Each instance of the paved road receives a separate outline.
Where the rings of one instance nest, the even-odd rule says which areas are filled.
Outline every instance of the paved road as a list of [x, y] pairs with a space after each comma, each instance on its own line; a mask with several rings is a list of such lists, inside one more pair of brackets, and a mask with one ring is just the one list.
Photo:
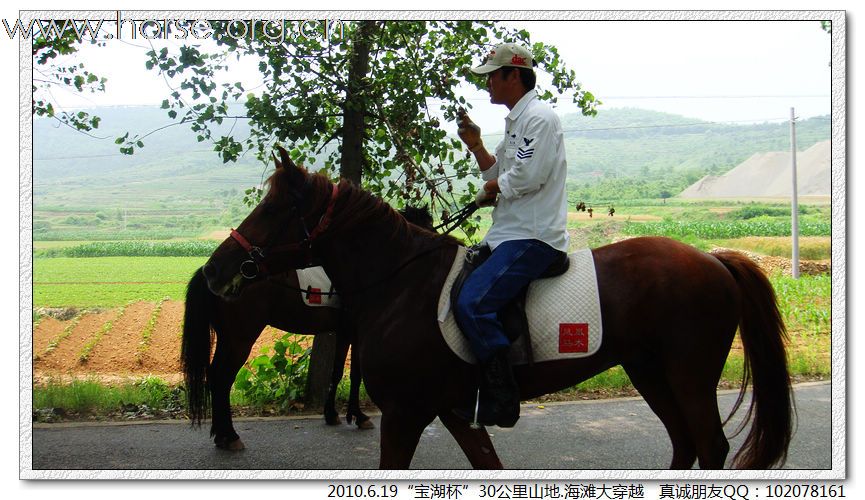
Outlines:
[[[33, 470], [106, 469], [161, 470], [287, 469], [298, 470], [329, 469], [348, 470], [377, 468], [379, 430], [360, 431], [351, 426], [327, 427], [320, 418], [283, 418], [240, 421], [235, 424], [248, 448], [235, 454], [214, 449], [206, 428], [192, 431], [187, 423], [163, 422], [140, 424], [84, 425], [51, 424], [34, 426], [32, 440], [32, 466]], [[554, 469], [663, 469], [668, 466], [672, 451], [663, 425], [640, 398], [549, 404], [542, 408], [524, 404], [520, 421], [514, 429], [491, 428], [492, 439], [505, 468], [533, 470]], [[795, 391], [798, 413], [798, 428], [789, 451], [787, 469], [832, 469], [831, 386], [827, 383], [799, 385]], [[468, 469], [470, 465], [443, 425], [437, 419], [425, 431], [412, 464], [412, 469]], [[735, 394], [724, 394], [719, 397], [722, 414], [730, 408], [735, 398]], [[731, 439], [731, 450], [737, 450], [744, 436]], [[728, 436], [739, 422], [738, 418], [726, 426]], [[741, 409], [736, 417], [745, 416]]]

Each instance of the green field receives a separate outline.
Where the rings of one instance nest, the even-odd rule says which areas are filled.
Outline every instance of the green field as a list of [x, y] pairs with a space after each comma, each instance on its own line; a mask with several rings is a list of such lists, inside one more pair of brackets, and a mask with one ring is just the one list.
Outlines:
[[207, 257], [90, 257], [86, 258], [34, 258], [33, 295], [34, 307], [116, 307], [136, 300], [157, 301], [167, 297], [176, 300], [183, 300], [186, 285], [195, 270], [206, 262]]

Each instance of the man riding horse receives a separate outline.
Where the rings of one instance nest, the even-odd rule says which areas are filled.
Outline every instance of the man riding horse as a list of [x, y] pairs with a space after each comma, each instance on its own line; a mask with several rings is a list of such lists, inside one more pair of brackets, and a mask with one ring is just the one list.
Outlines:
[[[496, 46], [481, 66], [472, 68], [472, 72], [486, 76], [491, 103], [506, 106], [510, 111], [505, 120], [505, 137], [492, 154], [484, 147], [479, 128], [463, 111], [459, 118], [459, 136], [474, 155], [485, 183], [477, 195], [477, 203], [482, 206], [496, 205], [492, 213], [493, 224], [482, 242], [492, 250], [491, 256], [468, 277], [458, 297], [454, 313], [460, 327], [468, 338], [482, 371], [477, 420], [480, 424], [513, 427], [519, 417], [519, 396], [508, 358], [509, 343], [497, 314], [533, 280], [541, 276], [551, 265], [560, 262], [568, 248], [566, 178], [567, 170], [561, 122], [551, 108], [540, 101], [535, 90], [536, 79], [532, 55], [528, 50], [511, 42]], [[473, 418], [476, 411], [459, 408], [455, 413], [467, 419]]]

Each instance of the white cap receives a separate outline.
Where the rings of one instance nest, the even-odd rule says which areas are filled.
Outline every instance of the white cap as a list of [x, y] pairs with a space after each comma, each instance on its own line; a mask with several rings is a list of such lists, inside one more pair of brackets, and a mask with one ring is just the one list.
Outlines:
[[497, 46], [490, 52], [483, 65], [471, 69], [471, 71], [477, 74], [487, 74], [496, 70], [502, 67], [517, 67], [533, 69], [533, 61], [531, 53], [523, 47], [513, 43], [505, 43]]

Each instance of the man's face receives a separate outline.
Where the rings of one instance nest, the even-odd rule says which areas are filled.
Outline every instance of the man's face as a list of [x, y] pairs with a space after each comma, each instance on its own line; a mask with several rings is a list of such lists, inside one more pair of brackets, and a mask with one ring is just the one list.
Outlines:
[[504, 104], [505, 91], [506, 81], [503, 77], [503, 73], [501, 69], [497, 69], [487, 75], [487, 87], [490, 94], [490, 102], [493, 104]]

